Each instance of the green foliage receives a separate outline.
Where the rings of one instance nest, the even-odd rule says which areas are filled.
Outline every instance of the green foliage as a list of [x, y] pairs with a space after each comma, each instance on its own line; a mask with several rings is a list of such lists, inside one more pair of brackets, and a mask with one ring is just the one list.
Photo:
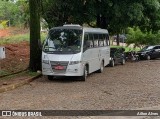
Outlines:
[[2, 28], [6, 28], [7, 27], [7, 23], [10, 21], [7, 20], [2, 20], [4, 21], [0, 21], [0, 26], [1, 24]]
[[10, 21], [10, 25], [14, 26], [22, 24], [25, 25], [27, 24], [28, 26], [29, 22], [29, 6], [27, 1], [21, 0], [17, 0], [16, 2], [9, 0], [10, 1], [5, 0], [1, 1], [3, 0], [0, 0], [0, 20], [8, 20]]
[[[59, 26], [64, 24], [65, 23], [70, 23], [83, 24], [85, 20], [88, 15], [84, 15], [84, 11], [88, 11], [87, 10], [84, 4], [84, 1], [80, 0], [75, 1], [75, 0], [66, 1], [62, 0], [43, 0], [42, 3], [42, 16], [46, 21], [48, 24], [48, 25], [50, 28], [54, 26]], [[85, 4], [89, 3], [88, 2], [87, 0]]]
[[15, 23], [13, 22], [16, 21], [17, 21], [16, 14], [18, 11], [18, 7], [12, 2], [2, 1], [0, 0], [0, 20], [10, 20], [11, 24]]
[[160, 28], [160, 20], [159, 22], [160, 16], [160, 1], [158, 0], [142, 0], [145, 2], [142, 2], [142, 4], [144, 7], [143, 13], [143, 17], [141, 21], [135, 24], [141, 29], [141, 30], [149, 32], [152, 31], [150, 32], [156, 33]]
[[135, 44], [135, 47], [140, 47], [140, 48], [144, 46], [145, 45], [153, 45], [160, 44], [160, 32], [155, 34], [154, 34], [151, 32], [148, 33], [148, 32], [145, 33], [141, 31], [138, 27], [134, 27], [136, 28], [128, 28], [127, 31], [127, 39], [126, 43], [129, 45], [131, 44]]
[[23, 24], [24, 29], [25, 28], [28, 28], [29, 26], [29, 17], [30, 19], [29, 12], [29, 2], [26, 0], [17, 0], [17, 2], [15, 3], [18, 8], [19, 8], [17, 14], [16, 15], [19, 20], [16, 22], [19, 24]]

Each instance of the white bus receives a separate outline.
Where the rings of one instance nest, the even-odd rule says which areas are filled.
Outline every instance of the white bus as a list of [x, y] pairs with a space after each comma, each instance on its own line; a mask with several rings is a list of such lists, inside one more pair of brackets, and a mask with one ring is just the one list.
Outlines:
[[42, 53], [42, 73], [43, 75], [47, 75], [49, 80], [51, 80], [55, 76], [81, 76], [81, 80], [85, 81], [88, 74], [98, 70], [99, 72], [103, 72], [104, 67], [109, 64], [110, 56], [110, 50], [109, 35], [107, 30], [98, 28], [89, 28], [83, 27], [79, 25], [64, 25], [64, 26], [52, 28], [49, 32], [47, 38], [44, 42]]

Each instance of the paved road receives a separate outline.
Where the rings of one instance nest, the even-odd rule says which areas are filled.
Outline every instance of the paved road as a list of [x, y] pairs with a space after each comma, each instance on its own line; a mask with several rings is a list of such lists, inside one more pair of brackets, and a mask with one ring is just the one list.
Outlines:
[[[0, 109], [5, 110], [15, 109], [22, 110], [32, 110], [36, 109], [41, 110], [101, 110], [124, 109], [137, 109], [145, 107], [150, 107], [160, 105], [160, 60], [154, 60], [150, 61], [142, 61], [134, 63], [127, 63], [125, 66], [119, 65], [112, 68], [107, 66], [102, 74], [98, 73], [94, 73], [89, 76], [86, 82], [79, 81], [77, 77], [69, 78], [65, 78], [63, 77], [52, 81], [48, 81], [46, 77], [42, 77], [34, 81], [29, 84], [14, 90], [3, 93], [0, 94]], [[79, 118], [78, 116], [74, 118]]]

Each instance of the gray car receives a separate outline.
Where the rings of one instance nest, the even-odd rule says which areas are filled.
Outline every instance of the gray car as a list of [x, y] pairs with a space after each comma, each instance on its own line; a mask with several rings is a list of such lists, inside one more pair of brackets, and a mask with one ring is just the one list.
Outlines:
[[114, 64], [119, 64], [119, 63], [123, 65], [125, 64], [125, 52], [124, 54], [125, 49], [123, 48], [111, 48], [110, 51], [110, 66], [113, 67], [116, 65]]

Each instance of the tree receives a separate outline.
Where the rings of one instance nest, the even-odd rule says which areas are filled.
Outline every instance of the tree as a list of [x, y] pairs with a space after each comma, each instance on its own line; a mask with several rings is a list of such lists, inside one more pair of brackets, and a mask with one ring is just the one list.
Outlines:
[[42, 3], [42, 17], [45, 19], [48, 24], [49, 28], [53, 27], [54, 26], [60, 26], [66, 23], [70, 23], [83, 24], [84, 22], [85, 17], [82, 16], [84, 16], [83, 12], [85, 8], [84, 7], [84, 1], [82, 0], [76, 0], [78, 1], [72, 0], [68, 0], [70, 1], [64, 0], [43, 0]]
[[[65, 23], [71, 23], [82, 24], [87, 23], [89, 26], [94, 27], [98, 27], [109, 30], [110, 34], [117, 34], [117, 36], [124, 31], [127, 27], [134, 26], [140, 26], [139, 29], [145, 29], [142, 31], [152, 31], [154, 32], [160, 29], [160, 20], [159, 22], [160, 16], [160, 0], [141, 0], [143, 1], [135, 0], [120, 0], [122, 1], [116, 0], [76, 0], [78, 1], [72, 0], [44, 0], [43, 3], [43, 16], [49, 25], [50, 28], [54, 26], [57, 26], [62, 25]], [[119, 38], [117, 38], [117, 43], [119, 46]]]
[[143, 18], [138, 24], [137, 22], [137, 26], [139, 26], [142, 31], [146, 32], [150, 32], [150, 31], [154, 33], [156, 33], [160, 28], [160, 19], [159, 21], [160, 17], [160, 0], [143, 0], [142, 5], [143, 3], [144, 8], [143, 13]]
[[18, 15], [19, 11], [17, 5], [10, 1], [2, 1], [0, 0], [0, 20], [9, 20], [9, 21], [11, 25], [15, 25], [17, 20], [16, 15], [17, 13]]
[[23, 24], [24, 29], [27, 28], [29, 28], [29, 20], [30, 16], [29, 11], [29, 1], [28, 0], [24, 1], [20, 0], [17, 0], [15, 4], [18, 6], [19, 10], [19, 11], [16, 17], [19, 18], [19, 23], [22, 24]]
[[139, 47], [141, 48], [145, 45], [155, 45], [160, 43], [160, 34], [159, 32], [155, 34], [154, 34], [151, 32], [148, 33], [148, 32], [145, 33], [140, 30], [139, 27], [130, 28], [130, 26], [127, 30], [127, 38], [126, 42], [128, 45], [133, 44], [134, 44], [134, 47]]
[[40, 4], [40, 0], [29, 0], [30, 16], [30, 57], [29, 68], [32, 72], [33, 71], [41, 70], [41, 49], [39, 43], [40, 45], [40, 7], [39, 9]]

